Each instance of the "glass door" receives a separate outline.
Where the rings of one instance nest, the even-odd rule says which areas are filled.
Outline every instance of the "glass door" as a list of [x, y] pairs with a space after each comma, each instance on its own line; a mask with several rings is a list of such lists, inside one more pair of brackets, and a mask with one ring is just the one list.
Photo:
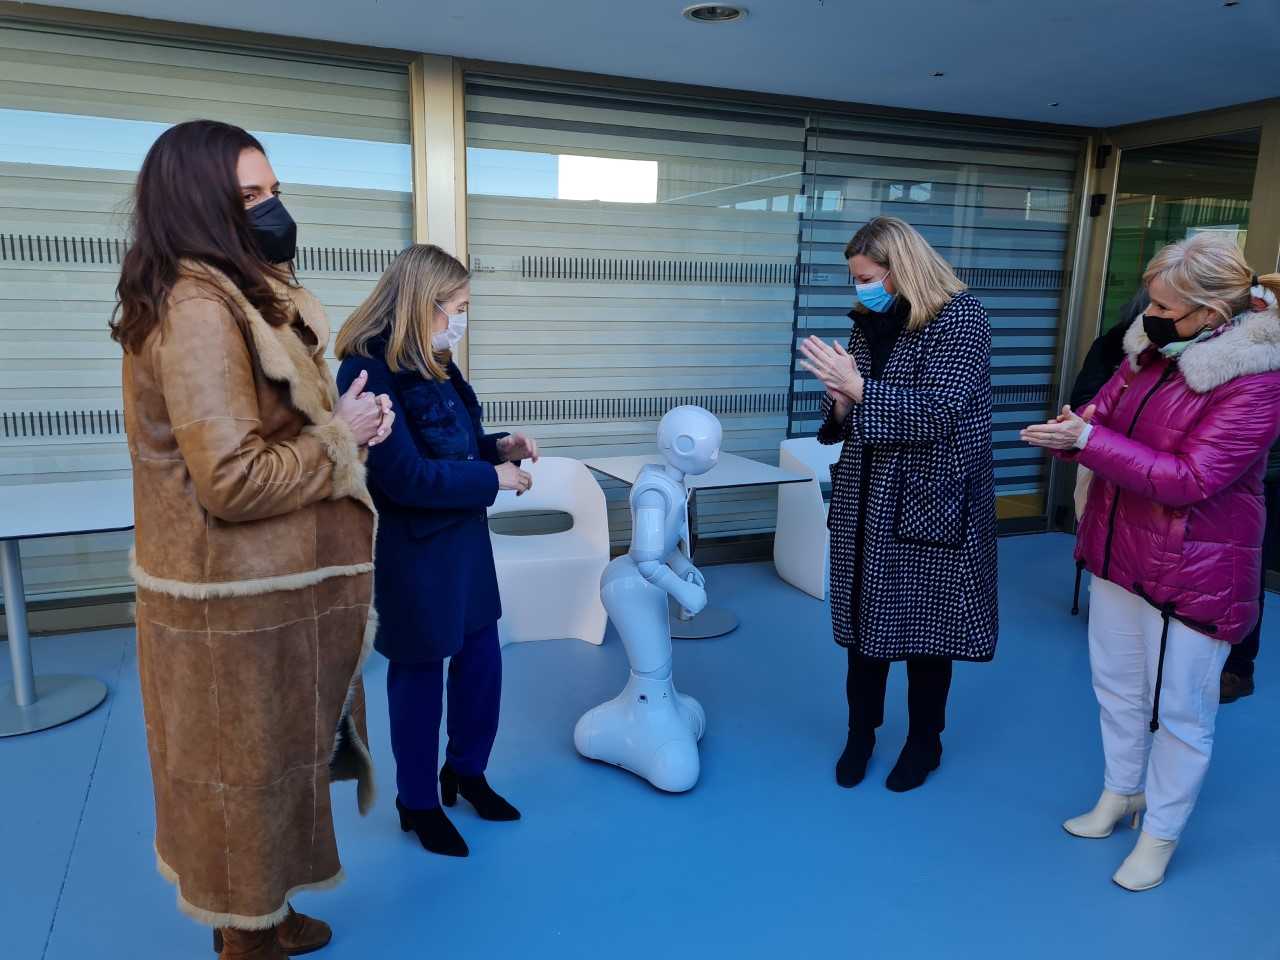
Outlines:
[[1161, 247], [1208, 230], [1225, 234], [1241, 247], [1245, 247], [1261, 137], [1259, 128], [1227, 134], [1125, 150], [1120, 159], [1111, 230], [1101, 325], [1103, 333], [1126, 318], [1126, 308], [1139, 290], [1144, 267]]

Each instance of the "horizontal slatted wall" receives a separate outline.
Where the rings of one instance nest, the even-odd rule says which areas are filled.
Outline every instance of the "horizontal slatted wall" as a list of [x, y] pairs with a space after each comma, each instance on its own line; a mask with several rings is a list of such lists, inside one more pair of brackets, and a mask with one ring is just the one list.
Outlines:
[[[1044, 416], [1052, 402], [1053, 367], [1068, 281], [1065, 258], [1075, 205], [1073, 195], [1079, 140], [929, 124], [819, 118], [807, 133], [806, 188], [811, 197], [804, 218], [795, 342], [809, 335], [846, 339], [854, 290], [842, 248], [859, 227], [878, 215], [894, 215], [914, 225], [949, 263], [986, 307], [992, 319], [993, 436], [1001, 516], [1035, 516], [1044, 511], [1045, 461], [1018, 441], [1019, 427]], [[790, 428], [793, 436], [816, 433], [821, 386], [809, 374], [796, 370]]]
[[[335, 329], [367, 293], [389, 259], [410, 241], [411, 217], [407, 79], [403, 71], [374, 69], [202, 46], [130, 41], [102, 35], [0, 26], [0, 485], [129, 476], [129, 463], [122, 430], [119, 350], [106, 333], [126, 240], [130, 190], [145, 151], [167, 125], [200, 116], [245, 125], [263, 140], [284, 186], [284, 200], [299, 223], [299, 276], [325, 304]], [[23, 547], [28, 593], [34, 600], [127, 590], [128, 533], [33, 541]]]
[[[657, 421], [673, 404], [704, 404], [721, 418], [727, 451], [775, 464], [786, 430], [804, 139], [804, 120], [669, 100], [643, 99], [566, 87], [519, 85], [471, 77], [467, 87], [468, 207], [472, 281], [471, 378], [495, 427], [526, 427], [550, 452], [579, 458], [654, 452]], [[769, 488], [703, 496], [699, 502], [701, 536], [719, 537], [772, 532], [777, 493]], [[616, 544], [630, 536], [625, 487], [605, 480]]]

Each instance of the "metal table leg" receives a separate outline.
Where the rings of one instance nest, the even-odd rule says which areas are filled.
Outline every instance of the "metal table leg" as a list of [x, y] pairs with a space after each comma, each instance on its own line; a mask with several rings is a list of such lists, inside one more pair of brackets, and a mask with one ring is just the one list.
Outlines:
[[[728, 634], [737, 628], [739, 623], [738, 617], [728, 610], [708, 604], [700, 613], [691, 617], [686, 617], [682, 609], [673, 604], [673, 612], [670, 623], [672, 637], [683, 639], [708, 639]], [[689, 549], [691, 559], [696, 546], [697, 510], [697, 488], [690, 490], [688, 509], [688, 522], [690, 537]]]
[[67, 675], [52, 675], [36, 678], [33, 672], [19, 544], [16, 540], [0, 540], [0, 572], [3, 582], [6, 622], [13, 679], [12, 684], [0, 685], [0, 737], [14, 736], [46, 729], [65, 723], [89, 712], [102, 703], [107, 694], [106, 686], [96, 678]]

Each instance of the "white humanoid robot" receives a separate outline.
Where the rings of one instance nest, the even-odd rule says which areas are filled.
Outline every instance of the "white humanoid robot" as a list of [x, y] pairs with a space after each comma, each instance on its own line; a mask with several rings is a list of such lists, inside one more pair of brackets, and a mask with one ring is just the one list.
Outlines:
[[667, 463], [645, 465], [633, 485], [630, 498], [633, 532], [629, 553], [610, 562], [601, 579], [601, 599], [624, 644], [631, 668], [630, 677], [621, 695], [587, 712], [575, 726], [575, 745], [583, 756], [624, 767], [664, 791], [681, 792], [694, 787], [701, 771], [697, 744], [705, 729], [705, 712], [696, 700], [675, 690], [672, 678], [672, 651], [668, 596], [691, 615], [706, 607], [705, 580], [686, 554], [689, 541], [686, 476], [704, 474], [717, 463], [723, 430], [715, 416], [699, 406], [680, 406], [670, 411], [659, 424], [658, 445]]

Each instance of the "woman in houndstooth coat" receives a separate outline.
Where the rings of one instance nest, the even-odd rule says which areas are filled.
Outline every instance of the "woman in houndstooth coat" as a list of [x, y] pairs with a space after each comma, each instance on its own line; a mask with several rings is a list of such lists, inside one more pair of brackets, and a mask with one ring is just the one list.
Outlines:
[[863, 780], [881, 721], [890, 662], [907, 661], [909, 735], [886, 785], [898, 793], [918, 787], [939, 764], [953, 660], [988, 661], [994, 656], [998, 619], [996, 578], [995, 505], [991, 439], [990, 328], [986, 310], [914, 228], [899, 219], [881, 216], [856, 232], [844, 251], [859, 294], [848, 349], [811, 338], [802, 345], [804, 364], [826, 387], [819, 441], [844, 446], [839, 460], [832, 468], [830, 596], [835, 641], [848, 649], [849, 737], [836, 769], [837, 782], [849, 788]]

